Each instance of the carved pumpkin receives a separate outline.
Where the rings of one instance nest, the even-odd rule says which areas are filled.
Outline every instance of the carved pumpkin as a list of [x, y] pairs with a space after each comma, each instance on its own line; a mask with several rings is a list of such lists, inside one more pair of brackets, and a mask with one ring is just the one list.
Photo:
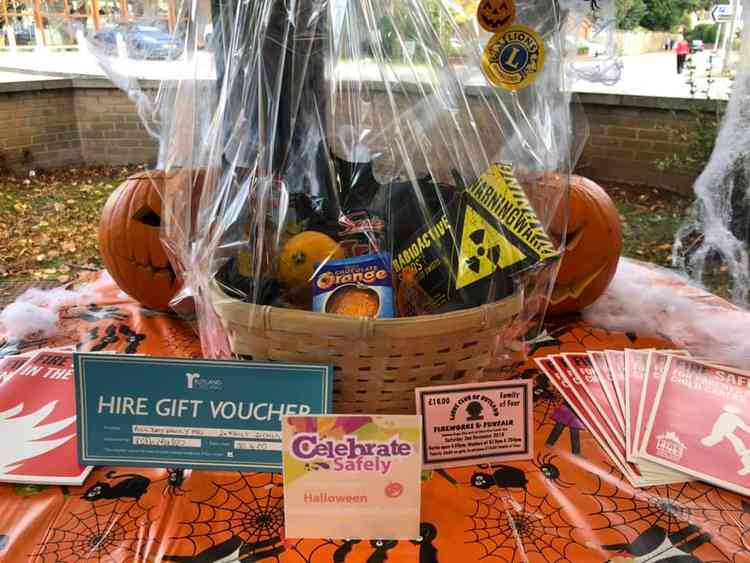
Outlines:
[[477, 16], [480, 26], [486, 31], [493, 33], [500, 31], [510, 26], [514, 22], [516, 11], [514, 0], [482, 0], [478, 7]]
[[168, 310], [170, 301], [179, 289], [179, 282], [160, 241], [160, 231], [162, 207], [160, 191], [164, 189], [165, 177], [164, 172], [155, 171], [135, 174], [129, 178], [111, 194], [102, 212], [99, 231], [100, 253], [106, 268], [119, 287], [131, 297], [151, 309]]
[[[570, 179], [569, 215], [565, 248], [549, 307], [550, 314], [557, 315], [578, 311], [592, 304], [604, 293], [616, 272], [622, 247], [622, 228], [619, 214], [614, 204], [603, 188], [589, 179], [573, 175]], [[563, 206], [551, 227], [552, 234], [559, 236], [561, 229], [555, 227], [560, 225], [565, 210]]]

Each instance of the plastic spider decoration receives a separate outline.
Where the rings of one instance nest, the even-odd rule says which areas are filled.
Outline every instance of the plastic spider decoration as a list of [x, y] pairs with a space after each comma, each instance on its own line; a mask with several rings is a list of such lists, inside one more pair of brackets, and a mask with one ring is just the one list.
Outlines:
[[587, 494], [598, 504], [598, 509], [589, 515], [592, 529], [600, 535], [602, 548], [613, 556], [624, 555], [642, 561], [729, 561], [736, 563], [747, 560], [746, 554], [750, 548], [750, 514], [742, 498], [735, 494], [697, 482], [689, 482], [676, 485], [651, 487], [643, 490], [635, 489], [620, 481], [619, 474], [614, 468], [595, 475], [595, 489]]
[[183, 487], [189, 475], [189, 471], [181, 468], [166, 468], [167, 476], [163, 479], [157, 480], [155, 482], [164, 484], [162, 491], [163, 496], [174, 498], [175, 497], [182, 496], [190, 491], [184, 488]]
[[[110, 346], [115, 344], [119, 341], [119, 337], [117, 335], [117, 326], [113, 324], [107, 327], [104, 334], [89, 350], [93, 352], [102, 351]], [[94, 328], [89, 334], [87, 340], [89, 342], [96, 340], [99, 336], [98, 328]]]
[[136, 354], [141, 344], [146, 338], [146, 334], [141, 334], [134, 331], [124, 324], [120, 326], [119, 331], [125, 338], [127, 345], [125, 351], [126, 354]]
[[522, 469], [505, 465], [490, 466], [486, 464], [482, 464], [477, 467], [483, 471], [473, 473], [469, 484], [476, 489], [487, 490], [494, 487], [499, 489], [518, 488], [525, 488], [528, 483], [527, 477]]
[[538, 453], [533, 463], [538, 471], [546, 481], [554, 483], [556, 485], [560, 488], [564, 488], [566, 489], [571, 487], [575, 484], [565, 480], [562, 476], [561, 470], [555, 462], [560, 458], [552, 453]]

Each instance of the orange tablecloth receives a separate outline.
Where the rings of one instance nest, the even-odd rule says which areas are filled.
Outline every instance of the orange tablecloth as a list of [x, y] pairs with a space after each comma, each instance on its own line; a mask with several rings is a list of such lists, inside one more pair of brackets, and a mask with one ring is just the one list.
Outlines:
[[[282, 482], [280, 475], [158, 470], [97, 468], [82, 488], [0, 485], [0, 560], [4, 562], [141, 562], [176, 561], [202, 563], [268, 561], [299, 562], [388, 562], [553, 561], [634, 561], [645, 562], [750, 561], [750, 499], [697, 482], [638, 490], [626, 483], [588, 433], [562, 421], [569, 420], [563, 401], [530, 361], [507, 368], [505, 377], [534, 377], [535, 458], [531, 461], [423, 473], [422, 542], [394, 542], [298, 540], [284, 539]], [[200, 346], [190, 326], [176, 317], [144, 310], [124, 299], [114, 287], [102, 286], [92, 303], [63, 309], [58, 335], [53, 339], [0, 345], [0, 354], [39, 346], [81, 342], [81, 349], [175, 356], [199, 356]], [[548, 327], [549, 338], [533, 347], [534, 354], [630, 347], [667, 347], [668, 342], [635, 334], [611, 333], [573, 320]], [[140, 498], [103, 498], [87, 501], [84, 492], [99, 484], [116, 492], [123, 482], [144, 492]], [[484, 479], [490, 488], [477, 488], [474, 484]]]

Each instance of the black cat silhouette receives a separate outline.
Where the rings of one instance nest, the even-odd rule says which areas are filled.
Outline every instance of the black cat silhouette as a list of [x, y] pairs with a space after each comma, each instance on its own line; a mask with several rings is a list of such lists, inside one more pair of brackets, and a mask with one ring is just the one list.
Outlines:
[[392, 540], [371, 540], [370, 543], [374, 550], [368, 559], [366, 563], [384, 563], [388, 558], [388, 551], [394, 548], [398, 545], [398, 541]]
[[437, 538], [437, 529], [432, 523], [426, 522], [422, 522], [420, 525], [420, 535], [422, 537], [418, 540], [412, 540], [412, 544], [420, 546], [419, 555], [419, 563], [438, 563], [438, 551], [432, 542]]
[[356, 544], [360, 543], [360, 540], [354, 540], [346, 539], [342, 545], [337, 548], [333, 555], [333, 563], [344, 563], [347, 557], [352, 551]]
[[142, 495], [146, 493], [151, 482], [148, 478], [141, 475], [133, 474], [127, 474], [117, 475], [113, 472], [109, 472], [106, 476], [111, 480], [116, 479], [121, 480], [113, 485], [109, 483], [99, 481], [88, 489], [81, 498], [88, 501], [92, 502], [103, 499], [109, 500], [116, 499], [130, 499], [139, 500]]

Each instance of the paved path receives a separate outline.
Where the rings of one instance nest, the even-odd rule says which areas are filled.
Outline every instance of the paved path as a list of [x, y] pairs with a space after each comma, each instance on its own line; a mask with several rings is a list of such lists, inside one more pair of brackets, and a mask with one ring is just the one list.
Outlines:
[[[641, 55], [622, 57], [623, 71], [619, 83], [609, 85], [578, 80], [572, 84], [572, 90], [580, 92], [605, 93], [665, 97], [690, 97], [690, 89], [686, 82], [687, 74], [677, 75], [675, 55], [667, 51]], [[8, 75], [7, 82], [12, 78], [24, 78], [28, 72], [29, 80], [35, 80], [33, 75], [90, 77], [106, 77], [106, 74], [95, 57], [85, 53], [71, 52], [51, 52], [45, 53], [23, 52], [16, 53], [0, 52], [0, 72], [25, 73], [17, 76]], [[198, 52], [197, 65], [184, 60], [170, 61], [147, 61], [112, 58], [102, 59], [115, 76], [157, 80], [199, 77], [209, 79], [214, 77], [213, 61], [209, 52]], [[727, 99], [732, 82], [727, 78], [717, 78], [710, 88], [706, 74], [711, 53], [700, 53], [695, 55], [697, 92], [695, 97], [705, 97], [708, 89], [711, 98]], [[351, 65], [341, 64], [340, 70], [344, 78], [380, 79], [380, 70], [374, 65]], [[464, 81], [472, 85], [485, 85], [486, 81], [480, 69], [466, 69], [462, 72]], [[590, 71], [603, 62], [599, 59], [581, 58], [574, 62], [576, 68]], [[406, 67], [396, 70], [400, 77], [406, 80], [414, 80], [420, 73]], [[717, 70], [721, 64], [721, 56], [715, 55], [713, 63]]]
[[[574, 91], [665, 97], [691, 97], [690, 88], [687, 83], [687, 70], [681, 76], [676, 73], [676, 56], [668, 51], [632, 56], [622, 57], [623, 69], [620, 81], [613, 85], [578, 81], [573, 84]], [[710, 97], [716, 99], [727, 99], [731, 86], [731, 79], [724, 77], [716, 78], [714, 83], [709, 86], [706, 72], [710, 65], [710, 58], [713, 53], [705, 52], [692, 55], [696, 68], [697, 97], [706, 98], [705, 90], [709, 89]], [[724, 57], [718, 55], [713, 55], [713, 67], [717, 75]], [[594, 60], [583, 60], [578, 63], [583, 66], [596, 64]]]

